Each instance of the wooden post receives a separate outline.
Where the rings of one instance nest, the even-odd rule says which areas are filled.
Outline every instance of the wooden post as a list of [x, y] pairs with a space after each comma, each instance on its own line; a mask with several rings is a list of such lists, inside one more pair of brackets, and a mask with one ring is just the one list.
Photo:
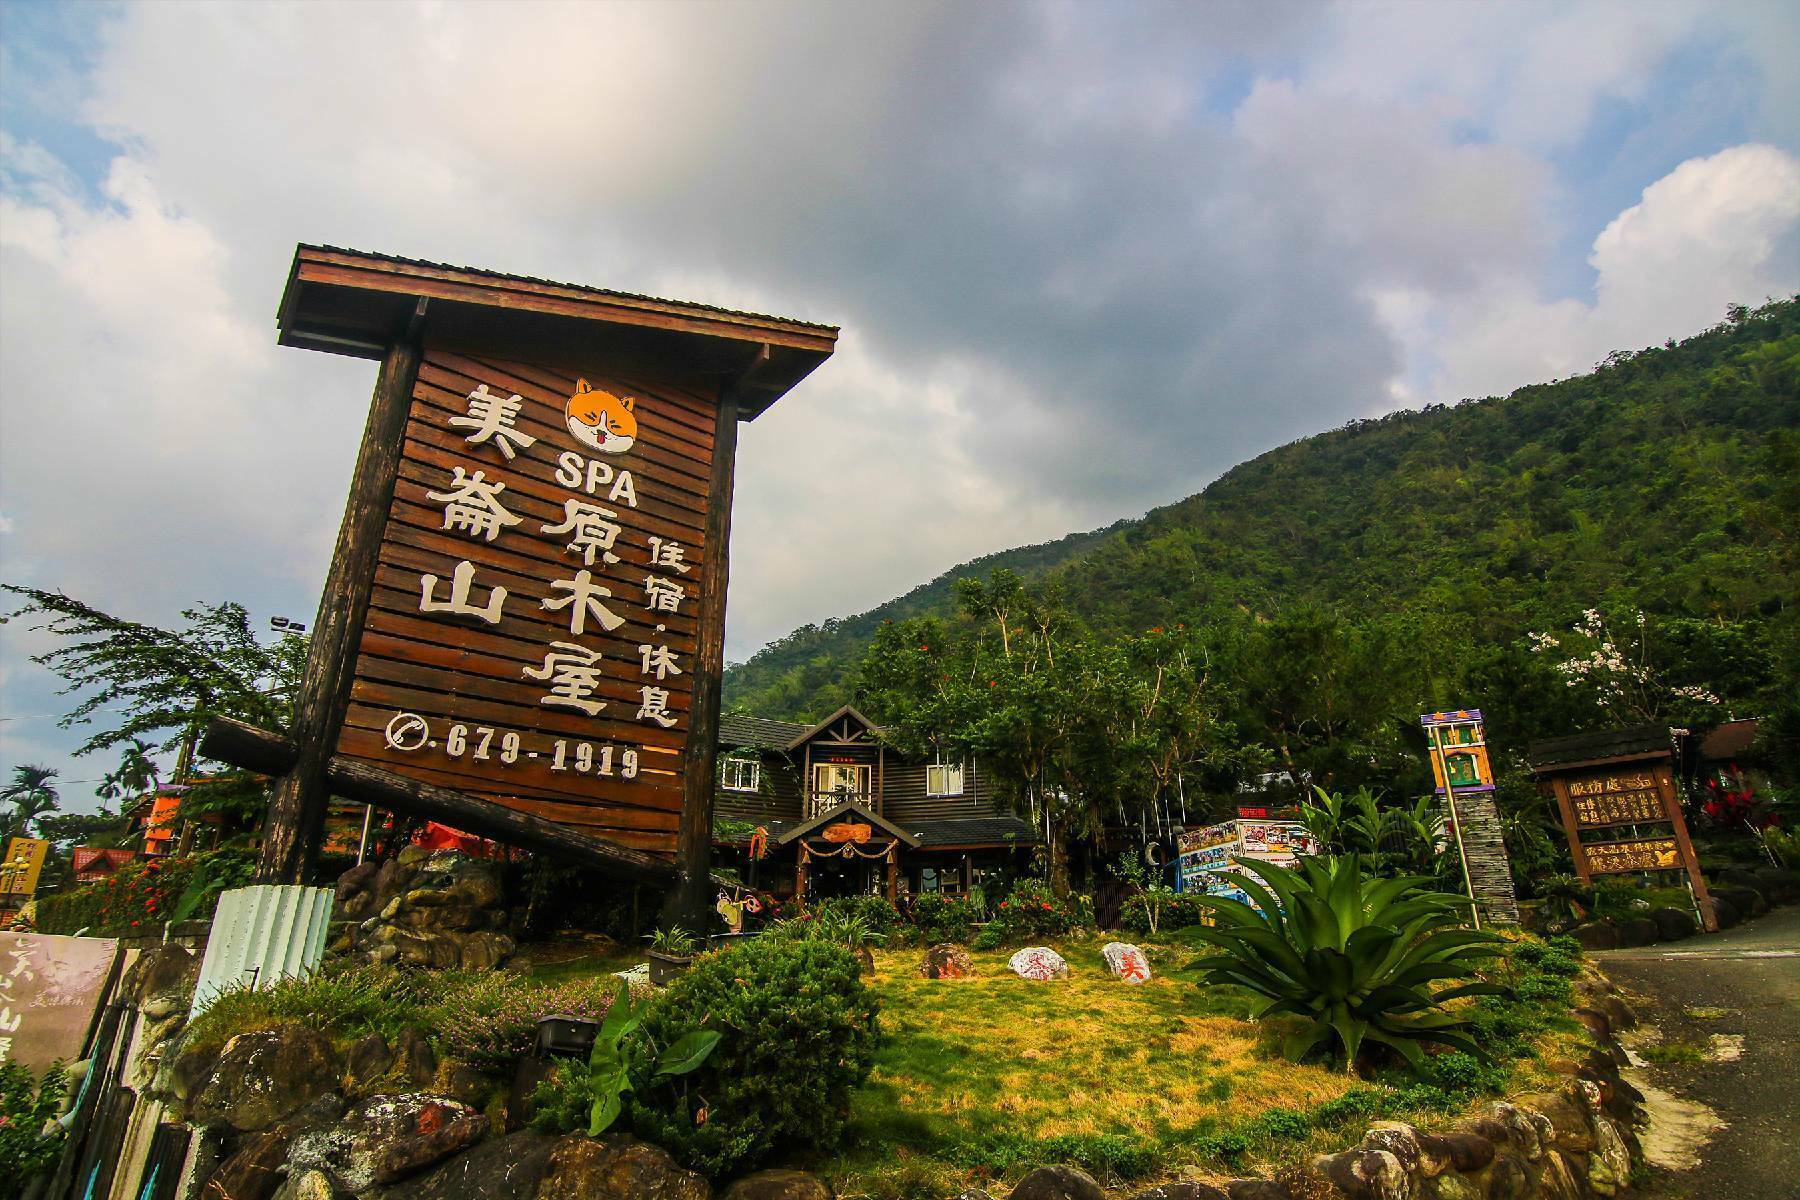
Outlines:
[[890, 845], [887, 855], [886, 881], [886, 892], [888, 903], [897, 905], [898, 885], [897, 854], [899, 843], [896, 838]]
[[347, 708], [360, 635], [369, 606], [380, 544], [392, 504], [420, 354], [416, 338], [428, 302], [417, 302], [411, 334], [388, 348], [379, 372], [334, 556], [315, 620], [304, 677], [296, 702], [290, 736], [299, 754], [292, 768], [273, 784], [255, 879], [258, 883], [297, 884], [308, 882], [316, 864], [329, 798], [324, 772]]
[[662, 914], [662, 924], [699, 933], [705, 929], [711, 880], [712, 819], [716, 780], [718, 728], [724, 658], [724, 638], [739, 402], [734, 385], [722, 390], [715, 432], [705, 536], [705, 555], [698, 582], [700, 594], [683, 804], [677, 846], [677, 883], [668, 896]]
[[803, 838], [797, 842], [797, 858], [795, 896], [797, 911], [804, 912], [807, 877], [807, 849]]
[[1552, 778], [1552, 786], [1557, 800], [1562, 823], [1566, 836], [1572, 861], [1577, 875], [1584, 887], [1591, 886], [1591, 874], [1583, 846], [1579, 839], [1576, 820], [1566, 777], [1560, 775]]
[[1692, 894], [1698, 906], [1704, 928], [1709, 932], [1718, 932], [1718, 923], [1711, 897], [1697, 864], [1697, 858], [1690, 839], [1675, 791], [1671, 766], [1665, 762], [1657, 765], [1655, 771], [1659, 794], [1667, 817], [1672, 827]]

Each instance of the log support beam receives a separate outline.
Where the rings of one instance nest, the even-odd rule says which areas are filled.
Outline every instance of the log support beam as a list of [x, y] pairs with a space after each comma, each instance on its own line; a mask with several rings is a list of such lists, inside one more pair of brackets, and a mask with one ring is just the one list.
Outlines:
[[[417, 781], [357, 760], [331, 755], [320, 764], [321, 782], [330, 794], [404, 815], [438, 820], [457, 829], [536, 852], [544, 853], [643, 882], [667, 886], [675, 876], [675, 866], [665, 859], [465, 793]], [[204, 756], [258, 773], [290, 777], [302, 756], [295, 743], [277, 734], [229, 719], [214, 719], [200, 744]]]

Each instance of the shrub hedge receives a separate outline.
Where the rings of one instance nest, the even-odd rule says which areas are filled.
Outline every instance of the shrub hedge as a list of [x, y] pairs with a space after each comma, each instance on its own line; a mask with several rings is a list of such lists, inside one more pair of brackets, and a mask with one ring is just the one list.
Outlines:
[[[639, 1135], [664, 1147], [689, 1166], [715, 1178], [749, 1170], [783, 1146], [832, 1147], [842, 1138], [852, 1090], [869, 1078], [876, 1051], [878, 1000], [859, 977], [856, 957], [839, 947], [814, 940], [761, 940], [700, 957], [653, 1005], [631, 1050], [633, 1087], [628, 1114]], [[692, 1075], [655, 1080], [651, 1066], [656, 1052], [691, 1031], [711, 1029], [725, 1035], [707, 1062]]]

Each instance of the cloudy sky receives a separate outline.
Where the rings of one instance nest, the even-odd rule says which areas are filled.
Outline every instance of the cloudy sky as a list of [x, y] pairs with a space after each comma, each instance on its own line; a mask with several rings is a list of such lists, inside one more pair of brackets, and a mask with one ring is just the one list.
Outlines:
[[[799, 624], [869, 607], [973, 555], [1101, 525], [1191, 493], [1244, 457], [1347, 420], [1583, 372], [1608, 353], [1698, 332], [1734, 303], [1800, 288], [1800, 9], [1790, 3], [1412, 4], [452, 4], [51, 4], [0, 2], [0, 579], [65, 590], [120, 615], [168, 623], [191, 601], [237, 598], [258, 613], [311, 621], [373, 380], [373, 363], [275, 347], [273, 314], [296, 241], [324, 242], [826, 321], [844, 327], [838, 355], [742, 436], [728, 654], [735, 661]], [[52, 679], [27, 659], [42, 644], [15, 624], [0, 632], [0, 769], [41, 760], [88, 781], [114, 764], [69, 758]]]

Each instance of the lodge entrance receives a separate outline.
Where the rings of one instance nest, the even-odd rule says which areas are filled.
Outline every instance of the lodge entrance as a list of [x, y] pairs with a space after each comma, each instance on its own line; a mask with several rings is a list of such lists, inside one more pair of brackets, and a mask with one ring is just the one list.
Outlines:
[[859, 858], [848, 860], [835, 856], [821, 856], [813, 857], [809, 865], [809, 898], [815, 901], [875, 893], [880, 895], [885, 883], [885, 864]]

